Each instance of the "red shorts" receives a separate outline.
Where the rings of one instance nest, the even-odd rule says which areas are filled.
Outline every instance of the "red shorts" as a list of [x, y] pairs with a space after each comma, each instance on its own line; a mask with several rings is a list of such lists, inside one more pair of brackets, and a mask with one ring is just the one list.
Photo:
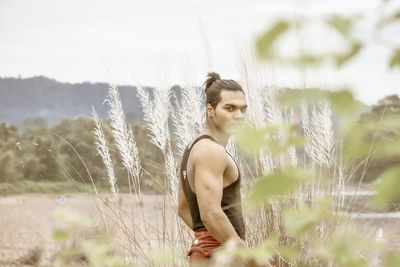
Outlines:
[[193, 239], [191, 248], [188, 252], [188, 256], [190, 256], [190, 259], [203, 257], [204, 258], [210, 258], [211, 255], [213, 251], [217, 248], [221, 246], [220, 242], [214, 239], [212, 235], [208, 232], [206, 228], [201, 228], [195, 231], [195, 235]]
[[[210, 263], [212, 254], [214, 250], [220, 247], [221, 243], [214, 239], [212, 235], [208, 232], [206, 228], [202, 228], [195, 231], [195, 236], [194, 236], [190, 250], [188, 252], [190, 266], [208, 266], [208, 263]], [[258, 266], [260, 265], [247, 264], [244, 266]], [[279, 265], [272, 265], [275, 267], [279, 267]], [[243, 241], [245, 239], [242, 237]]]

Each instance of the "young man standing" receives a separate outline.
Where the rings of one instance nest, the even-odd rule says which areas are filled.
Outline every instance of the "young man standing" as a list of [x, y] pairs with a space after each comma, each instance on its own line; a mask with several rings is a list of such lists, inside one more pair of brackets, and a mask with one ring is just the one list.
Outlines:
[[205, 83], [207, 124], [199, 136], [188, 145], [183, 155], [181, 163], [178, 199], [178, 213], [181, 218], [195, 233], [191, 248], [188, 253], [192, 267], [197, 263], [207, 266], [211, 263], [210, 258], [214, 250], [228, 241], [232, 242], [241, 247], [246, 247], [244, 242], [245, 232], [241, 203], [240, 188], [240, 171], [234, 160], [225, 149], [232, 128], [241, 124], [244, 120], [247, 106], [244, 93], [240, 85], [232, 80], [221, 79], [218, 73], [209, 73]]

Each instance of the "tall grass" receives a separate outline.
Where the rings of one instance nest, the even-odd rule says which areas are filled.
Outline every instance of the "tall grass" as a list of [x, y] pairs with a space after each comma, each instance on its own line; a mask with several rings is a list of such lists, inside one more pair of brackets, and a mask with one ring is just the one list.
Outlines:
[[107, 101], [110, 107], [110, 115], [113, 137], [116, 141], [124, 166], [127, 171], [127, 179], [134, 189], [128, 194], [136, 198], [137, 205], [128, 210], [121, 205], [121, 199], [125, 198], [119, 194], [117, 182], [113, 169], [113, 163], [109, 153], [107, 143], [99, 121], [95, 112], [93, 112], [93, 119], [95, 127], [94, 131], [97, 141], [97, 149], [106, 167], [111, 191], [116, 201], [109, 203], [110, 210], [106, 215], [113, 225], [120, 230], [116, 242], [116, 249], [123, 253], [125, 262], [137, 266], [158, 266], [157, 260], [151, 255], [159, 249], [171, 247], [178, 248], [175, 252], [179, 254], [173, 257], [174, 265], [182, 266], [186, 260], [184, 255], [190, 238], [188, 229], [182, 223], [176, 215], [177, 169], [174, 152], [172, 148], [168, 122], [170, 114], [170, 90], [158, 90], [151, 93], [144, 88], [138, 88], [138, 94], [145, 116], [145, 120], [150, 131], [149, 138], [151, 142], [159, 148], [164, 157], [164, 192], [158, 199], [159, 203], [154, 203], [158, 206], [156, 219], [146, 214], [140, 184], [141, 173], [143, 169], [132, 131], [126, 121], [117, 87], [110, 85]]
[[[141, 174], [141, 166], [139, 154], [136, 144], [132, 129], [126, 122], [125, 114], [124, 114], [120, 97], [119, 92], [116, 86], [110, 85], [108, 97], [106, 100], [109, 104], [110, 108], [109, 114], [111, 119], [111, 125], [116, 144], [121, 156], [123, 165], [128, 173], [128, 179], [130, 191], [132, 193], [131, 185], [133, 187], [134, 194], [138, 196], [138, 201], [142, 203], [140, 186]], [[103, 142], [97, 146], [100, 151], [107, 145]], [[98, 125], [96, 128], [96, 132], [101, 130]]]
[[[277, 98], [278, 90], [265, 84], [261, 73], [252, 76], [254, 66], [244, 60], [242, 64], [242, 74], [241, 83], [245, 91], [248, 104], [248, 121], [258, 128], [273, 124], [278, 126], [272, 136], [274, 142], [283, 143], [288, 139], [286, 127], [297, 123], [298, 130], [302, 130], [305, 139], [304, 152], [301, 159], [295, 146], [289, 146], [286, 152], [277, 156], [263, 150], [246, 157], [240, 154], [233, 138], [229, 141], [227, 149], [235, 158], [243, 175], [243, 194], [246, 195], [247, 190], [258, 177], [267, 175], [278, 169], [292, 166], [314, 170], [317, 178], [310, 183], [301, 184], [298, 190], [286, 197], [276, 198], [265, 203], [262, 209], [256, 212], [245, 210], [246, 240], [251, 247], [257, 246], [267, 239], [277, 235], [279, 247], [297, 247], [301, 252], [296, 261], [276, 251], [276, 260], [282, 266], [294, 266], [300, 262], [313, 266], [322, 266], [313, 253], [320, 241], [324, 241], [341, 227], [342, 223], [327, 216], [319, 223], [317, 233], [309, 234], [303, 240], [295, 240], [288, 233], [284, 225], [284, 212], [291, 208], [318, 208], [321, 203], [321, 195], [332, 201], [332, 211], [339, 213], [343, 204], [343, 194], [346, 177], [340, 155], [335, 154], [341, 151], [340, 142], [336, 142], [331, 109], [328, 102], [318, 102], [310, 104], [303, 104], [296, 114], [294, 110], [280, 104]], [[142, 204], [137, 206], [138, 210], [125, 211], [118, 203], [113, 207], [114, 212], [108, 216], [118, 216], [115, 222], [121, 233], [119, 244], [123, 249], [126, 263], [148, 266], [163, 265], [152, 258], [149, 252], [159, 248], [173, 247], [172, 261], [174, 266], [187, 266], [185, 254], [190, 244], [191, 232], [178, 217], [176, 210], [179, 161], [187, 144], [198, 135], [205, 123], [203, 90], [198, 87], [188, 85], [180, 91], [180, 96], [174, 94], [167, 88], [156, 88], [154, 92], [142, 87], [137, 87], [139, 100], [144, 113], [144, 119], [150, 132], [149, 139], [160, 151], [164, 157], [164, 191], [159, 199], [161, 208], [158, 212], [159, 221], [155, 222], [146, 215]], [[134, 190], [129, 193], [139, 197], [138, 202], [142, 203], [140, 184], [141, 162], [132, 131], [126, 123], [117, 87], [111, 85], [108, 98], [113, 136], [117, 142], [124, 166], [127, 170], [127, 178]], [[95, 133], [97, 140], [98, 151], [106, 166], [111, 192], [118, 199], [117, 180], [112, 170], [113, 166], [99, 122], [94, 111]], [[172, 139], [176, 138], [177, 142], [173, 144]]]

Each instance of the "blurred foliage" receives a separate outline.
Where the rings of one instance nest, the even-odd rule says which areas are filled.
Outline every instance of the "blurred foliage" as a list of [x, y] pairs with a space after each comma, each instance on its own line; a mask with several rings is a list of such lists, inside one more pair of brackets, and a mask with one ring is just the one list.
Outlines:
[[[281, 105], [293, 107], [298, 109], [302, 104], [312, 104], [316, 102], [324, 100], [329, 102], [334, 112], [335, 130], [337, 134], [343, 141], [341, 158], [347, 165], [356, 166], [366, 160], [362, 168], [357, 168], [350, 181], [357, 182], [361, 181], [367, 183], [376, 180], [387, 168], [400, 164], [400, 97], [397, 95], [389, 95], [380, 100], [367, 111], [363, 107], [360, 102], [355, 99], [349, 90], [339, 90], [334, 92], [328, 91], [324, 91], [314, 88], [315, 89], [293, 90], [282, 91], [278, 96], [278, 100]], [[260, 140], [260, 136], [251, 135], [252, 129], [246, 129], [246, 133], [255, 138], [246, 141], [255, 149], [259, 147], [256, 140]], [[267, 146], [263, 144], [260, 146]]]
[[388, 204], [388, 202], [395, 202], [400, 203], [400, 194], [399, 190], [400, 186], [400, 165], [395, 166], [387, 169], [374, 183], [374, 188], [377, 194], [374, 199], [375, 205], [380, 206], [384, 206]]
[[[266, 126], [262, 128], [256, 128], [250, 124], [246, 124], [234, 130], [236, 138], [236, 142], [243, 151], [250, 155], [254, 155], [262, 151], [267, 151], [273, 155], [281, 155], [287, 153], [289, 147], [294, 146], [300, 146], [304, 144], [304, 138], [298, 135], [296, 131], [297, 129], [290, 125], [283, 125], [270, 123]], [[280, 135], [285, 136], [285, 139], [278, 138]]]
[[371, 245], [371, 241], [364, 237], [363, 235], [352, 229], [348, 229], [344, 231], [339, 231], [332, 234], [328, 239], [326, 243], [321, 245], [317, 252], [320, 257], [327, 260], [332, 260], [335, 264], [335, 266], [342, 267], [358, 267], [369, 266], [367, 258], [361, 257], [362, 253], [367, 251], [371, 252], [373, 248]]
[[[367, 239], [356, 230], [342, 224], [347, 221], [337, 213], [333, 199], [314, 199], [310, 197], [311, 192], [304, 190], [310, 184], [317, 184], [332, 183], [329, 178], [334, 169], [330, 170], [306, 169], [299, 167], [280, 166], [275, 168], [271, 173], [257, 178], [252, 182], [248, 192], [247, 201], [260, 209], [260, 213], [272, 212], [275, 217], [274, 209], [283, 207], [273, 203], [284, 203], [294, 197], [304, 197], [309, 200], [300, 205], [295, 200], [291, 206], [283, 211], [284, 223], [279, 229], [279, 241], [273, 250], [279, 257], [282, 266], [369, 266], [369, 261], [378, 259], [374, 251], [384, 251], [382, 244], [377, 244], [371, 239]], [[377, 194], [371, 199], [376, 206], [383, 208], [391, 203], [400, 201], [400, 170], [397, 163], [392, 162], [399, 157], [400, 127], [400, 98], [396, 95], [388, 96], [381, 100], [367, 112], [362, 113], [362, 108], [350, 91], [325, 92], [316, 89], [312, 90], [284, 91], [278, 96], [281, 106], [298, 108], [305, 103], [312, 104], [319, 101], [327, 101], [332, 109], [337, 123], [335, 129], [338, 135], [336, 141], [342, 140], [342, 151], [334, 160], [341, 163], [344, 168], [354, 168], [357, 164], [368, 162], [363, 172], [355, 173], [351, 178], [357, 181], [361, 180], [370, 181], [366, 175], [370, 172], [371, 163], [380, 162], [384, 172], [374, 177], [376, 180], [373, 185]], [[282, 155], [290, 145], [300, 147], [304, 146], [304, 142], [297, 142], [296, 131], [293, 131], [293, 137], [279, 140], [275, 137], [280, 131], [287, 133], [283, 136], [291, 136], [292, 129], [284, 124], [276, 125], [272, 124], [262, 128], [256, 128], [250, 125], [237, 129], [237, 140], [239, 145], [243, 150], [251, 155], [256, 155], [260, 151], [266, 151], [274, 157]], [[385, 259], [389, 263], [398, 261], [391, 253]], [[243, 251], [238, 253], [243, 259], [252, 254]], [[265, 203], [269, 203], [271, 210], [265, 210]], [[272, 255], [267, 248], [264, 255]], [[346, 226], [341, 230], [340, 225]], [[313, 189], [319, 191], [320, 187]]]
[[285, 221], [286, 227], [289, 233], [293, 236], [298, 238], [304, 236], [308, 231], [313, 230], [315, 226], [319, 220], [319, 212], [316, 210], [309, 207], [305, 207], [300, 209], [292, 209], [285, 211]]
[[272, 59], [274, 54], [273, 47], [274, 42], [286, 31], [290, 28], [290, 25], [288, 21], [287, 21], [281, 20], [283, 21], [278, 21], [263, 33], [262, 33], [256, 41], [256, 43], [257, 51], [260, 57], [268, 59]]
[[52, 266], [58, 267], [77, 266], [100, 267], [122, 267], [126, 266], [121, 258], [115, 255], [110, 242], [105, 233], [101, 233], [89, 234], [91, 230], [90, 220], [87, 218], [71, 211], [67, 209], [61, 209], [56, 211], [53, 217], [57, 225], [52, 234], [54, 240], [61, 246], [61, 250], [54, 256], [53, 264]]
[[[391, 55], [388, 64], [388, 68], [400, 68], [400, 49], [395, 42], [388, 42], [381, 37], [380, 33], [385, 28], [395, 23], [398, 25], [400, 21], [399, 16], [400, 10], [395, 10], [395, 12], [382, 12], [380, 13], [369, 38], [361, 38], [356, 31], [358, 25], [366, 22], [366, 16], [360, 12], [359, 14], [341, 14], [337, 13], [331, 14], [326, 14], [315, 20], [312, 16], [306, 17], [301, 17], [281, 18], [276, 20], [262, 33], [258, 37], [255, 42], [256, 53], [259, 58], [270, 62], [277, 61], [290, 65], [300, 65], [317, 66], [324, 62], [332, 63], [339, 68], [343, 66], [358, 55], [359, 55], [362, 49], [374, 43], [384, 46], [389, 49]], [[325, 28], [325, 32], [334, 31], [338, 33], [339, 39], [345, 48], [341, 50], [331, 49], [325, 52], [317, 53], [307, 51], [303, 51], [297, 55], [291, 56], [285, 55], [274, 48], [278, 45], [284, 35], [297, 35], [299, 29], [315, 26], [317, 23]], [[381, 7], [383, 9], [389, 6], [388, 1], [380, 1]]]
[[[313, 104], [322, 101], [327, 101], [334, 112], [333, 116], [335, 123], [335, 141], [339, 151], [336, 161], [344, 170], [350, 170], [352, 182], [370, 182], [374, 180], [373, 187], [377, 194], [373, 197], [374, 206], [385, 207], [394, 202], [400, 203], [400, 167], [400, 100], [398, 95], [386, 96], [368, 111], [364, 111], [348, 89], [331, 92], [322, 92], [317, 88], [309, 90], [285, 91], [278, 96], [279, 105], [299, 109], [302, 105]], [[294, 67], [317, 67], [322, 63], [328, 63], [338, 68], [342, 67], [359, 55], [362, 50], [373, 44], [381, 44], [389, 50], [390, 57], [387, 62], [387, 68], [400, 68], [400, 52], [398, 44], [386, 42], [381, 33], [390, 25], [400, 23], [400, 10], [395, 8], [394, 12], [387, 12], [386, 7], [390, 6], [390, 1], [380, 1], [379, 6], [383, 12], [379, 12], [374, 28], [369, 38], [360, 39], [356, 30], [360, 24], [364, 23], [366, 18], [364, 14], [325, 14], [315, 19], [311, 17], [280, 18], [264, 31], [255, 42], [256, 51], [259, 58], [268, 62], [279, 62]], [[317, 210], [311, 201], [304, 206], [294, 206], [285, 211], [285, 229], [294, 240], [288, 241], [289, 246], [276, 248], [284, 266], [303, 266], [298, 260], [299, 251], [309, 253], [303, 256], [306, 260], [305, 266], [338, 266], [342, 267], [369, 266], [383, 266], [376, 261], [383, 259], [384, 266], [399, 266], [400, 260], [396, 253], [388, 252], [382, 256], [382, 252], [387, 251], [382, 244], [376, 244], [348, 226], [332, 231], [334, 228], [322, 228], [326, 225], [341, 226], [334, 221], [335, 210], [327, 205]], [[277, 48], [284, 36], [298, 34], [298, 30], [314, 26], [315, 22], [324, 27], [327, 32], [332, 30], [338, 33], [338, 40], [343, 44], [344, 50], [329, 49], [325, 52], [303, 51], [293, 56], [283, 55]], [[260, 204], [273, 196], [277, 202], [283, 193], [292, 192], [303, 185], [298, 176], [304, 170], [294, 169], [290, 175], [279, 168], [268, 175], [269, 179], [262, 177], [254, 182], [250, 189], [249, 199]], [[252, 130], [247, 131], [252, 141], [246, 141], [251, 153], [257, 153], [256, 147], [267, 147], [261, 142], [270, 142], [274, 139], [266, 138]], [[280, 231], [280, 239], [286, 239], [285, 232]], [[329, 176], [329, 172], [321, 170], [324, 176]]]
[[384, 258], [384, 266], [393, 267], [400, 266], [400, 254], [397, 252], [387, 252]]
[[361, 161], [368, 157], [366, 169], [358, 169], [353, 178], [354, 181], [359, 181], [370, 182], [374, 180], [390, 167], [398, 166], [400, 163], [400, 99], [398, 95], [392, 95], [384, 98], [371, 108], [370, 112], [363, 113], [357, 123], [353, 127], [350, 134], [347, 137], [345, 148], [350, 159], [356, 160], [356, 163]]
[[302, 170], [289, 167], [288, 168], [276, 171], [271, 174], [257, 179], [249, 192], [248, 199], [251, 204], [255, 205], [259, 204], [263, 204], [263, 201], [267, 200], [272, 197], [283, 196], [294, 191], [298, 188], [300, 184], [312, 181], [313, 177], [313, 173], [309, 170]]

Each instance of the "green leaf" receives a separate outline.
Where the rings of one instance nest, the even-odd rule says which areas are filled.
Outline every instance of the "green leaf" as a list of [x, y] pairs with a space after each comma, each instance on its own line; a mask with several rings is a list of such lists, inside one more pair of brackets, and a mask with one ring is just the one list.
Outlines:
[[[251, 155], [254, 155], [261, 151], [266, 151], [272, 155], [279, 155], [287, 153], [290, 146], [299, 146], [304, 144], [304, 137], [300, 136], [296, 133], [296, 129], [292, 125], [284, 124], [279, 124], [269, 123], [268, 125], [262, 128], [255, 128], [254, 126], [247, 124], [241, 127], [235, 129], [231, 132], [235, 135], [235, 140], [241, 150]], [[280, 134], [286, 138], [279, 138]]]
[[67, 231], [63, 230], [55, 230], [54, 232], [53, 230], [52, 236], [54, 240], [59, 241], [63, 241], [67, 240], [67, 239], [69, 235], [69, 233]]
[[279, 94], [277, 98], [279, 104], [283, 106], [298, 106], [301, 104], [306, 102], [309, 103], [320, 101], [324, 96], [325, 94], [326, 93], [317, 88], [307, 88], [305, 89], [296, 89], [283, 91], [279, 92]]
[[301, 238], [307, 233], [314, 228], [319, 219], [319, 211], [311, 208], [306, 207], [301, 209], [291, 209], [286, 211], [284, 215], [285, 221], [285, 225], [289, 233], [294, 237]]
[[313, 175], [310, 170], [306, 170], [296, 169], [291, 167], [284, 170], [277, 170], [273, 173], [269, 175], [262, 177], [255, 182], [251, 187], [249, 191], [248, 201], [254, 205], [260, 205], [266, 200], [272, 197], [277, 196], [281, 196], [291, 192], [295, 191], [299, 185], [303, 182], [312, 180]]
[[174, 266], [174, 257], [176, 257], [175, 252], [175, 250], [170, 247], [160, 247], [156, 249], [155, 249], [150, 252], [150, 255], [154, 262], [157, 263], [162, 266]]
[[60, 209], [55, 211], [53, 215], [53, 216], [56, 220], [66, 224], [68, 225], [69, 229], [78, 229], [83, 227], [87, 227], [91, 225], [89, 219], [76, 212], [66, 208], [63, 209]]
[[399, 67], [400, 65], [400, 49], [396, 49], [393, 53], [391, 57], [389, 65], [391, 69], [392, 68]]
[[270, 257], [273, 255], [278, 243], [278, 237], [274, 235], [269, 238], [270, 239], [265, 240], [259, 245], [251, 251], [252, 257], [259, 262], [265, 261], [265, 259]]
[[356, 100], [355, 99], [352, 93], [348, 90], [337, 90], [339, 91], [331, 92], [328, 95], [328, 99], [330, 102], [333, 109], [340, 115], [346, 115], [344, 116], [353, 115], [354, 113], [358, 114], [361, 110], [361, 106], [360, 103]]
[[360, 253], [363, 251], [365, 254], [365, 250], [369, 248], [371, 242], [368, 243], [368, 240], [363, 236], [352, 230], [347, 229], [346, 231], [335, 233], [327, 239], [327, 245], [321, 244], [318, 252], [319, 256], [326, 259], [333, 260], [334, 266], [343, 267], [368, 267], [366, 260], [360, 257]]
[[360, 42], [354, 41], [352, 42], [351, 43], [349, 49], [341, 53], [336, 54], [333, 56], [337, 67], [341, 67], [343, 65], [359, 53], [362, 47], [362, 45]]
[[400, 254], [397, 252], [390, 252], [385, 255], [383, 260], [384, 264], [383, 266], [390, 267], [396, 267], [400, 266]]
[[249, 154], [253, 154], [259, 151], [261, 147], [265, 145], [268, 141], [267, 132], [265, 129], [258, 129], [248, 124], [246, 124], [235, 132], [236, 140], [240, 148], [245, 152]]
[[325, 55], [309, 54], [303, 54], [299, 56], [292, 59], [289, 59], [289, 63], [297, 65], [304, 66], [302, 65], [316, 66], [320, 64], [324, 61]]
[[365, 124], [357, 123], [349, 125], [345, 133], [345, 139], [343, 149], [343, 160], [346, 162], [354, 160], [360, 159], [367, 156], [371, 153], [371, 143], [366, 143], [365, 138], [368, 132], [368, 128]]
[[349, 36], [352, 29], [353, 23], [353, 22], [351, 19], [336, 15], [332, 15], [334, 16], [330, 16], [327, 20], [326, 23], [338, 32], [344, 37], [348, 37]]
[[381, 157], [387, 157], [385, 158], [392, 157], [399, 157], [400, 155], [400, 140], [396, 140], [398, 141], [393, 141], [389, 143], [385, 142], [381, 142], [375, 146], [379, 147], [375, 155]]
[[290, 28], [290, 23], [286, 21], [282, 20], [278, 21], [263, 33], [256, 41], [256, 48], [257, 54], [260, 58], [265, 59], [270, 59], [273, 57], [272, 50], [273, 45], [276, 40], [286, 31]]
[[396, 10], [391, 16], [384, 18], [380, 21], [378, 22], [377, 26], [379, 29], [388, 24], [398, 22], [396, 21], [400, 20], [400, 10]]
[[[320, 197], [318, 198], [317, 199], [317, 203], [318, 209], [320, 216], [328, 217], [334, 217], [334, 215], [332, 212], [333, 208], [332, 199], [331, 199], [327, 197]], [[330, 218], [332, 219], [334, 218]]]
[[400, 166], [396, 166], [391, 168], [387, 170], [373, 183], [373, 187], [376, 191], [376, 194], [373, 199], [373, 204], [379, 207], [385, 207], [389, 202], [394, 201], [400, 201]]
[[281, 247], [279, 250], [280, 254], [285, 260], [290, 262], [292, 263], [296, 263], [300, 255], [300, 250], [296, 247], [292, 245], [288, 245]]

